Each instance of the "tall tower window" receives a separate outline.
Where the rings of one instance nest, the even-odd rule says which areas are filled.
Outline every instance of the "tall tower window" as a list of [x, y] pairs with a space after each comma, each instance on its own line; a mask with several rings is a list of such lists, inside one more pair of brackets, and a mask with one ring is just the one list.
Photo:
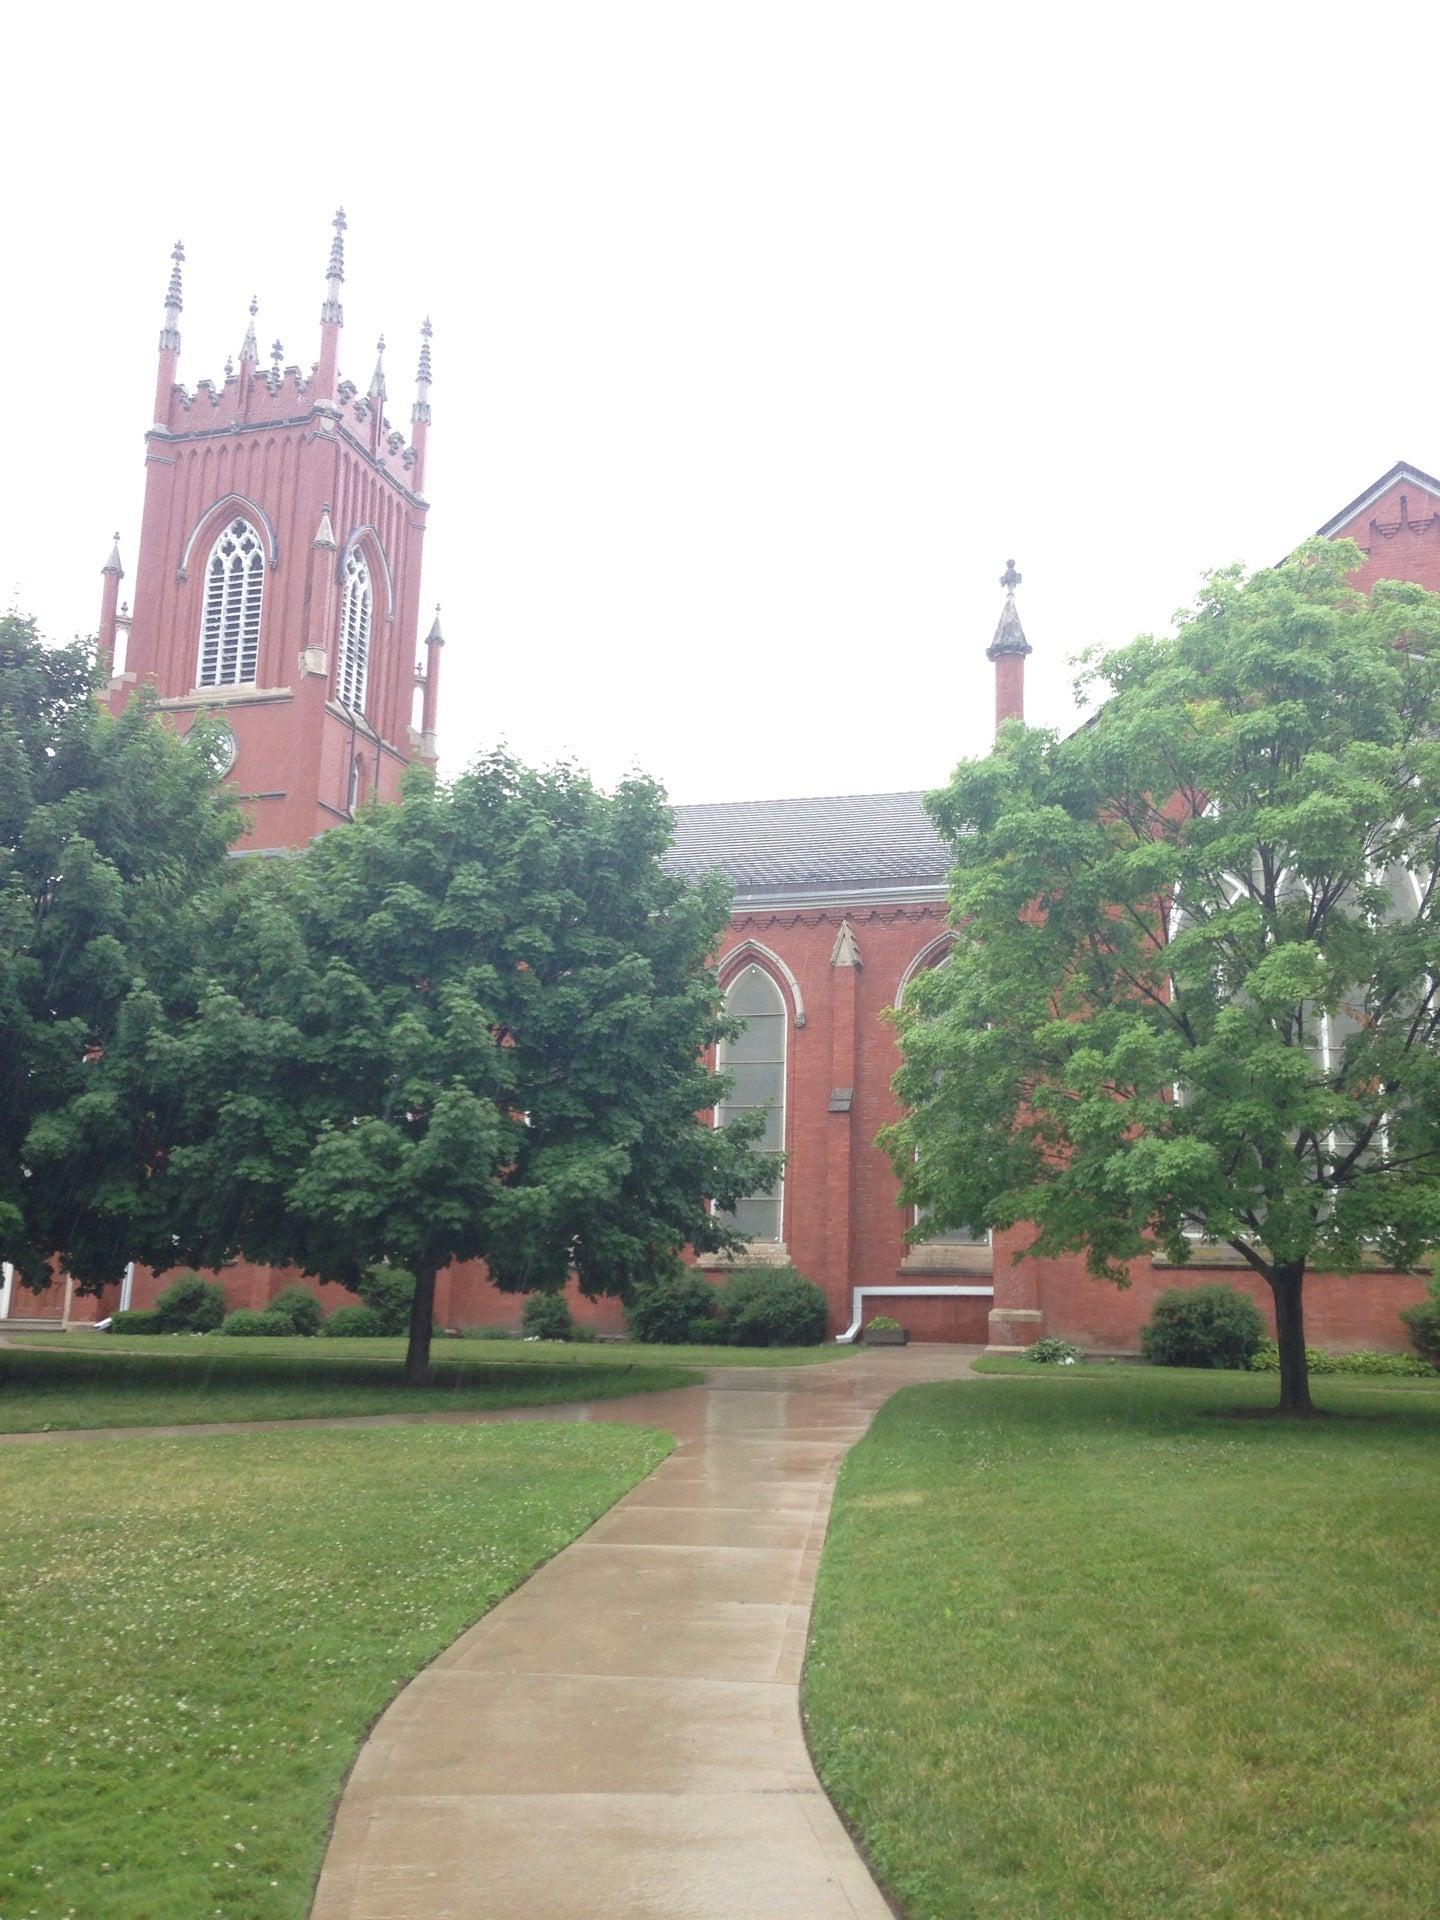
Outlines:
[[[744, 1018], [746, 1024], [735, 1040], [722, 1040], [717, 1049], [717, 1069], [731, 1079], [731, 1091], [717, 1110], [717, 1123], [722, 1126], [743, 1113], [760, 1111], [766, 1120], [760, 1145], [767, 1151], [783, 1151], [785, 1131], [786, 1008], [778, 988], [764, 969], [751, 963], [734, 979], [723, 998], [726, 1013]], [[782, 1199], [779, 1182], [770, 1194], [757, 1192], [739, 1201], [731, 1217], [735, 1226], [751, 1240], [781, 1240]]]
[[257, 677], [258, 649], [265, 572], [262, 544], [254, 528], [243, 518], [231, 522], [217, 539], [207, 567], [197, 683], [200, 687], [254, 683]]
[[373, 605], [373, 591], [368, 567], [361, 549], [353, 547], [346, 560], [337, 671], [336, 691], [339, 702], [356, 714], [364, 711]]

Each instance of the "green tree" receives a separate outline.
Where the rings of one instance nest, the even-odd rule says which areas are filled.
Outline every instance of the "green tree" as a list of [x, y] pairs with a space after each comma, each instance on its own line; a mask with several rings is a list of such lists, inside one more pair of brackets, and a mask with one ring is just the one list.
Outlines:
[[207, 730], [182, 740], [141, 700], [116, 720], [97, 706], [93, 655], [85, 645], [47, 646], [30, 619], [0, 618], [0, 1254], [35, 1291], [44, 1287], [57, 1260], [91, 1293], [120, 1275], [129, 1256], [128, 1221], [148, 1171], [147, 1153], [116, 1088], [108, 1054], [134, 994], [167, 1000], [194, 964], [203, 893], [220, 880], [239, 817], [217, 784]]
[[903, 1065], [896, 1083], [910, 1113], [887, 1137], [907, 1194], [935, 1222], [1034, 1223], [1031, 1255], [1083, 1251], [1092, 1274], [1125, 1284], [1124, 1263], [1149, 1251], [1184, 1264], [1197, 1241], [1227, 1246], [1270, 1286], [1277, 1314], [1283, 1411], [1310, 1412], [1301, 1296], [1310, 1269], [1356, 1270], [1368, 1259], [1408, 1269], [1440, 1240], [1440, 943], [1435, 912], [1440, 776], [1440, 598], [1407, 583], [1381, 582], [1367, 598], [1347, 584], [1362, 556], [1353, 545], [1313, 542], [1273, 571], [1216, 575], [1171, 638], [1144, 638], [1089, 662], [1082, 684], [1108, 692], [1093, 720], [1065, 738], [1012, 724], [986, 760], [964, 764], [929, 809], [954, 848], [954, 963], [919, 982], [900, 1019]]
[[700, 1057], [724, 1026], [709, 957], [725, 923], [728, 903], [718, 882], [693, 886], [663, 871], [671, 818], [655, 785], [635, 777], [607, 797], [569, 766], [534, 772], [497, 753], [447, 786], [413, 776], [400, 804], [372, 805], [292, 859], [252, 863], [213, 931], [214, 976], [195, 1020], [177, 1033], [159, 1006], [126, 1029], [133, 1106], [151, 1116], [159, 1148], [140, 1244], [144, 1255], [216, 1265], [239, 1254], [357, 1286], [375, 1259], [397, 1261], [416, 1276], [406, 1377], [427, 1377], [437, 1275], [452, 1261], [483, 1257], [498, 1285], [518, 1292], [560, 1288], [573, 1270], [586, 1294], [620, 1293], [668, 1266], [682, 1244], [718, 1250], [736, 1237], [716, 1211], [778, 1176], [778, 1159], [755, 1148], [756, 1128], [714, 1129], [700, 1116], [717, 1102], [717, 1082]]

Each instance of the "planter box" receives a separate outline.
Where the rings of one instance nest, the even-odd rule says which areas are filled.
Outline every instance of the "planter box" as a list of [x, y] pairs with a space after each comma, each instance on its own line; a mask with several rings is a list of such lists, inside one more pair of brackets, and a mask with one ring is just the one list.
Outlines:
[[902, 1328], [894, 1329], [865, 1329], [863, 1336], [865, 1344], [877, 1346], [904, 1346], [908, 1344], [908, 1331]]

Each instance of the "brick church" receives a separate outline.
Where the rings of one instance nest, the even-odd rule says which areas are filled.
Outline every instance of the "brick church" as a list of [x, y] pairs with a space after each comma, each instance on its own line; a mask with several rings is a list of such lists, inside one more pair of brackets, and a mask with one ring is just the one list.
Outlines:
[[[303, 846], [371, 796], [392, 797], [408, 764], [435, 764], [442, 633], [438, 617], [419, 643], [426, 445], [431, 421], [430, 325], [422, 325], [409, 437], [390, 422], [382, 339], [366, 389], [340, 374], [345, 218], [336, 214], [314, 365], [287, 365], [278, 340], [262, 366], [253, 319], [222, 379], [178, 385], [183, 250], [177, 245], [164, 307], [133, 607], [122, 605], [119, 539], [104, 568], [99, 643], [116, 711], [145, 683], [178, 728], [215, 714], [227, 730], [228, 772], [250, 823], [237, 852], [255, 856]], [[883, 1016], [921, 970], [944, 964], [949, 951], [945, 852], [916, 791], [677, 807], [673, 866], [689, 875], [720, 867], [732, 883], [735, 910], [717, 967], [728, 1007], [748, 1024], [720, 1061], [733, 1080], [726, 1110], [765, 1109], [769, 1143], [787, 1153], [782, 1185], [741, 1205], [749, 1265], [793, 1265], [826, 1290], [832, 1336], [850, 1334], [871, 1311], [889, 1312], [918, 1338], [1017, 1347], [1049, 1332], [1094, 1349], [1133, 1350], [1155, 1295], [1178, 1278], [1157, 1261], [1135, 1262], [1128, 1292], [1089, 1279], [1078, 1257], [1014, 1263], [1025, 1233], [935, 1232], [908, 1244], [894, 1176], [875, 1135], [896, 1116], [894, 1037]], [[1321, 534], [1354, 539], [1368, 555], [1357, 584], [1400, 577], [1440, 591], [1440, 480], [1400, 463], [1327, 522]], [[1423, 1293], [1415, 1276], [1372, 1271], [1307, 1280], [1306, 1317], [1312, 1340], [1335, 1346], [1404, 1346], [1397, 1310]], [[4, 1277], [0, 1316], [88, 1322], [121, 1305], [148, 1306], [164, 1282], [133, 1268], [104, 1301], [76, 1299], [64, 1280], [37, 1298]], [[521, 1306], [472, 1263], [439, 1275], [437, 1325], [515, 1325]], [[1023, 715], [1027, 642], [1014, 596], [1020, 578], [1008, 564], [1000, 619], [986, 653], [993, 664], [996, 722]], [[231, 1306], [261, 1306], [295, 1276], [239, 1264], [221, 1274]], [[1198, 1281], [1222, 1273], [1269, 1309], [1268, 1291], [1222, 1249], [1200, 1249], [1187, 1272]], [[577, 1316], [609, 1332], [624, 1326], [619, 1303], [571, 1301]], [[317, 1289], [331, 1308], [351, 1296], [328, 1285]], [[937, 765], [920, 770], [931, 787], [949, 773]]]

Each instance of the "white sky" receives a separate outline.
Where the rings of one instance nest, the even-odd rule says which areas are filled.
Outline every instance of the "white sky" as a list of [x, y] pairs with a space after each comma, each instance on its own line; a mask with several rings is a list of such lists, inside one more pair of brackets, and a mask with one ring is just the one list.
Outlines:
[[0, 132], [9, 287], [0, 318], [9, 442], [0, 489], [0, 602], [34, 613], [52, 636], [93, 630], [112, 527], [133, 582], [157, 337], [173, 239], [187, 244], [181, 378], [218, 377], [259, 292], [262, 352], [278, 332], [290, 362], [312, 363], [334, 205], [349, 213], [342, 371], [365, 384], [385, 329], [393, 421], [407, 429], [419, 319], [433, 314], [435, 374], [425, 601], [444, 603], [443, 769], [502, 736], [530, 759], [571, 751], [606, 781], [638, 763], [682, 801], [933, 785], [989, 740], [998, 574], [1014, 554], [1030, 641], [1028, 717], [1066, 723], [1073, 651], [1163, 625], [1209, 566], [1272, 561], [1400, 458], [1440, 467], [1440, 400], [1425, 319], [1435, 278], [1435, 213], [1426, 153], [1440, 30], [1423, 8], [1368, 18], [1351, 5], [1009, 7], [756, 0], [515, 4], [229, 11], [27, 10], [7, 27], [7, 101]]

